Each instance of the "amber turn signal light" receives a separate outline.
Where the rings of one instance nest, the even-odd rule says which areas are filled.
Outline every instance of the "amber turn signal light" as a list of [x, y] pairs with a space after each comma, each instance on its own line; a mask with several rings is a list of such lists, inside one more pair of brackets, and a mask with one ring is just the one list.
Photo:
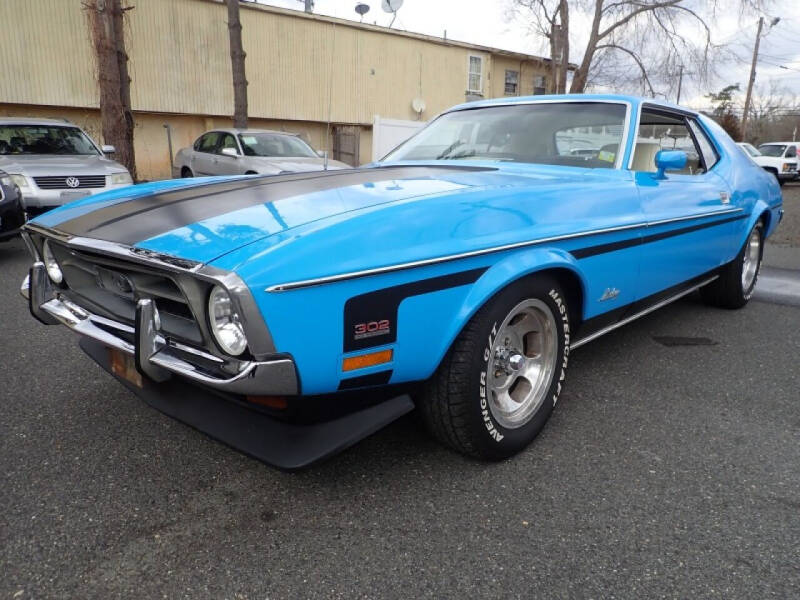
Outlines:
[[342, 369], [344, 371], [350, 371], [386, 363], [391, 362], [393, 358], [393, 349], [389, 349], [376, 352], [349, 357], [344, 358]]

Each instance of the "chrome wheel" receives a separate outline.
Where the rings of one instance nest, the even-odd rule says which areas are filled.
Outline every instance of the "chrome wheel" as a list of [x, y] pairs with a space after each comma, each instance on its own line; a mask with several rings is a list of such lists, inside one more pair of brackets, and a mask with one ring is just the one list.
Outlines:
[[742, 290], [745, 294], [749, 291], [756, 277], [759, 267], [760, 255], [761, 237], [759, 229], [756, 226], [751, 233], [745, 246], [743, 260], [741, 278]]
[[558, 336], [555, 318], [550, 308], [542, 300], [528, 299], [514, 307], [499, 327], [490, 352], [487, 374], [487, 398], [492, 415], [501, 426], [510, 429], [519, 428], [529, 421], [543, 403], [555, 370], [558, 345]]

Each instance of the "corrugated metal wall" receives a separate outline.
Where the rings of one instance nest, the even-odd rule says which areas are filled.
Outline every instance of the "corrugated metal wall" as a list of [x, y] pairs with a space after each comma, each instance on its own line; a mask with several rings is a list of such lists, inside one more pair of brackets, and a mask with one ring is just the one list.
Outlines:
[[[333, 122], [370, 124], [375, 114], [391, 118], [416, 119], [410, 101], [420, 95], [427, 104], [425, 119], [464, 99], [468, 49], [344, 25], [299, 14], [242, 5], [242, 20], [251, 117], [273, 119], [315, 121], [327, 121], [329, 104]], [[230, 115], [233, 105], [226, 8], [221, 2], [211, 0], [137, 0], [127, 19], [133, 110], [204, 115]], [[0, 38], [0, 102], [71, 107], [97, 107], [97, 90], [87, 19], [79, 0], [1, 0], [0, 22], [6, 25]], [[488, 97], [503, 95], [504, 68], [519, 68], [519, 61], [505, 57], [486, 55], [484, 93]], [[529, 92], [534, 71], [542, 69], [538, 62], [529, 62], [523, 67], [522, 92]]]

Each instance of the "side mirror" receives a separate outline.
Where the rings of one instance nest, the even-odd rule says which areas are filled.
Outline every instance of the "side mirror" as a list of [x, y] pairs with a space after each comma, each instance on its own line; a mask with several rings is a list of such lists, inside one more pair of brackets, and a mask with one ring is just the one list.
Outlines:
[[115, 154], [116, 150], [114, 146], [112, 145], [101, 145], [101, 150], [103, 154]]
[[221, 150], [221, 154], [231, 157], [238, 158], [239, 156], [238, 152], [233, 148], [224, 148]]
[[655, 157], [655, 164], [657, 171], [654, 177], [657, 179], [666, 179], [665, 171], [670, 170], [679, 170], [684, 168], [687, 163], [688, 157], [686, 152], [679, 150], [659, 150]]

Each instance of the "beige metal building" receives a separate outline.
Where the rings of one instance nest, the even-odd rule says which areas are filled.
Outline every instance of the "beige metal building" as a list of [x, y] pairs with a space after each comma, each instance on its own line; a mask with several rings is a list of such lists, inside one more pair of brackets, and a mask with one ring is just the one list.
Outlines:
[[[243, 3], [241, 14], [249, 91], [250, 126], [300, 132], [316, 149], [328, 148], [335, 156], [355, 165], [370, 161], [372, 153], [372, 127], [376, 116], [386, 119], [427, 120], [448, 107], [474, 98], [545, 93], [546, 62], [544, 58], [259, 4]], [[233, 103], [226, 9], [222, 0], [137, 0], [128, 15], [127, 44], [130, 57], [137, 165], [141, 179], [156, 179], [170, 176], [170, 161], [165, 124], [171, 127], [174, 151], [190, 143], [206, 129], [230, 125]], [[43, 116], [65, 118], [86, 128], [98, 141], [100, 136], [97, 84], [87, 18], [80, 0], [1, 0], [0, 20], [5, 26], [0, 41], [0, 109], [1, 116]], [[426, 108], [419, 114], [411, 107], [414, 99], [422, 99]]]

